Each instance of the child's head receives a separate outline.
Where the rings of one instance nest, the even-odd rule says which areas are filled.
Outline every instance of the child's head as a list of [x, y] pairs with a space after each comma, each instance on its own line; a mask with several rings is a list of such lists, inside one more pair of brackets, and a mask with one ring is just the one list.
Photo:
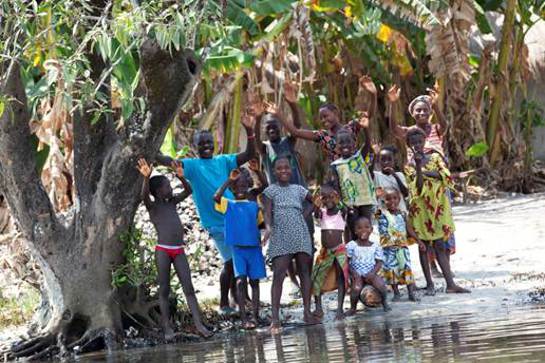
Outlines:
[[320, 187], [320, 195], [321, 201], [324, 207], [328, 209], [332, 209], [336, 207], [339, 201], [339, 197], [338, 193], [335, 189], [334, 187], [329, 184], [325, 184]]
[[237, 200], [242, 200], [248, 198], [249, 191], [253, 184], [250, 174], [247, 169], [241, 168], [240, 173], [237, 179], [231, 184], [230, 188], [233, 194]]
[[172, 195], [172, 189], [169, 180], [165, 176], [157, 175], [150, 178], [149, 182], [149, 186], [150, 192], [153, 197], [157, 199], [161, 199], [162, 200], [170, 198]]
[[276, 142], [280, 140], [281, 136], [281, 131], [280, 122], [275, 114], [268, 113], [263, 116], [262, 121], [265, 128], [265, 132], [267, 136], [269, 141]]
[[274, 174], [277, 181], [283, 183], [289, 183], [291, 176], [292, 172], [289, 158], [285, 156], [280, 156], [274, 160], [272, 165]]
[[364, 216], [361, 216], [356, 219], [354, 226], [354, 231], [357, 238], [362, 241], [367, 241], [369, 238], [373, 230], [373, 227], [371, 221], [368, 217]]
[[409, 105], [408, 111], [415, 120], [418, 125], [424, 125], [428, 123], [432, 114], [432, 105], [430, 96], [426, 95], [422, 95], [415, 98]]
[[386, 188], [384, 191], [383, 199], [386, 207], [390, 212], [394, 212], [398, 210], [400, 201], [401, 199], [399, 191], [395, 189], [391, 188]]
[[356, 142], [353, 134], [350, 130], [345, 128], [341, 128], [336, 135], [336, 146], [337, 150], [343, 158], [347, 158], [352, 156], [356, 150]]
[[325, 104], [320, 107], [319, 112], [319, 116], [321, 121], [323, 125], [326, 129], [330, 130], [336, 125], [340, 122], [340, 113], [338, 107], [333, 104]]
[[412, 127], [408, 130], [407, 134], [406, 139], [408, 146], [412, 148], [415, 151], [419, 153], [423, 153], [424, 149], [426, 136], [425, 132], [421, 129], [417, 127]]
[[200, 158], [208, 159], [213, 157], [214, 151], [214, 140], [213, 136], [211, 132], [207, 130], [199, 130], [194, 133], [193, 139], [193, 143], [197, 150], [198, 154]]
[[382, 172], [386, 174], [390, 174], [391, 171], [395, 170], [395, 152], [396, 152], [395, 148], [386, 146], [388, 147], [383, 147], [380, 151], [379, 157], [379, 161]]

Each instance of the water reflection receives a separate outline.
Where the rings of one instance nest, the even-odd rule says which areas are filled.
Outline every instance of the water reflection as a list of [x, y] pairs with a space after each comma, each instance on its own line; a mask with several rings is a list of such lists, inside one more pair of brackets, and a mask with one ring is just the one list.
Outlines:
[[282, 335], [272, 336], [265, 332], [240, 333], [202, 343], [190, 343], [124, 351], [110, 354], [80, 357], [78, 362], [108, 362], [117, 363], [222, 362], [325, 362], [400, 361], [425, 362], [430, 361], [453, 362], [463, 362], [479, 360], [508, 361], [545, 361], [545, 309], [533, 309], [473, 314], [461, 314], [444, 317], [412, 318], [391, 317], [373, 313], [340, 323], [334, 323], [309, 327], [289, 327]]

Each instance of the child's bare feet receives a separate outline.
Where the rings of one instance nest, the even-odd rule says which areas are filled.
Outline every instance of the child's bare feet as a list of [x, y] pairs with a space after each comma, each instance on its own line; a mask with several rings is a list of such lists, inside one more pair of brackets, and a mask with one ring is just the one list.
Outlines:
[[383, 310], [386, 312], [393, 310], [392, 309], [389, 304], [385, 301], [383, 301]]
[[306, 325], [312, 325], [319, 324], [321, 321], [322, 320], [318, 318], [312, 314], [305, 314], [303, 319]]
[[408, 296], [409, 300], [409, 301], [418, 302], [420, 301], [420, 298], [417, 297], [414, 292], [410, 292]]
[[280, 323], [281, 322], [276, 321], [272, 321], [270, 326], [269, 329], [271, 334], [278, 334], [280, 333], [282, 329]]
[[324, 315], [324, 313], [322, 309], [317, 309], [311, 314], [313, 315], [317, 318], [322, 319]]
[[391, 301], [393, 302], [397, 302], [401, 301], [401, 295], [399, 294], [394, 294], [394, 295]]
[[471, 293], [471, 291], [467, 289], [461, 287], [457, 285], [455, 285], [451, 287], [447, 287], [446, 292], [447, 293]]
[[214, 335], [214, 333], [206, 328], [204, 325], [196, 325], [197, 332], [203, 337], [206, 338], [208, 338]]
[[345, 312], [345, 316], [352, 316], [356, 313], [356, 309], [352, 308], [350, 309], [349, 310]]

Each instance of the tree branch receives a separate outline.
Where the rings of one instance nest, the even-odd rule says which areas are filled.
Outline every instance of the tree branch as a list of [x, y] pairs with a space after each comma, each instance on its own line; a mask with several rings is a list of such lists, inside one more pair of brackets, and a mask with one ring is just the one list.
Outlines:
[[34, 242], [40, 252], [50, 252], [55, 240], [54, 235], [61, 225], [57, 223], [54, 211], [37, 171], [35, 157], [36, 151], [32, 144], [29, 123], [30, 118], [24, 86], [21, 77], [19, 64], [15, 63], [9, 68], [4, 87], [1, 91], [6, 100], [6, 107], [0, 118], [0, 188], [7, 201], [13, 215], [26, 238]]

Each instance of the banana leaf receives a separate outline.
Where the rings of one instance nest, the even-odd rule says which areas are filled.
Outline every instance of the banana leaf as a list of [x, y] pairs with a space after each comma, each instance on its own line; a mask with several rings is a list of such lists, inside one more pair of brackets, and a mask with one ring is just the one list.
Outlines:
[[255, 12], [258, 16], [268, 16], [274, 14], [283, 13], [287, 11], [292, 11], [292, 4], [297, 1], [291, 0], [263, 0], [261, 1], [255, 1], [251, 2], [249, 6], [251, 10]]

